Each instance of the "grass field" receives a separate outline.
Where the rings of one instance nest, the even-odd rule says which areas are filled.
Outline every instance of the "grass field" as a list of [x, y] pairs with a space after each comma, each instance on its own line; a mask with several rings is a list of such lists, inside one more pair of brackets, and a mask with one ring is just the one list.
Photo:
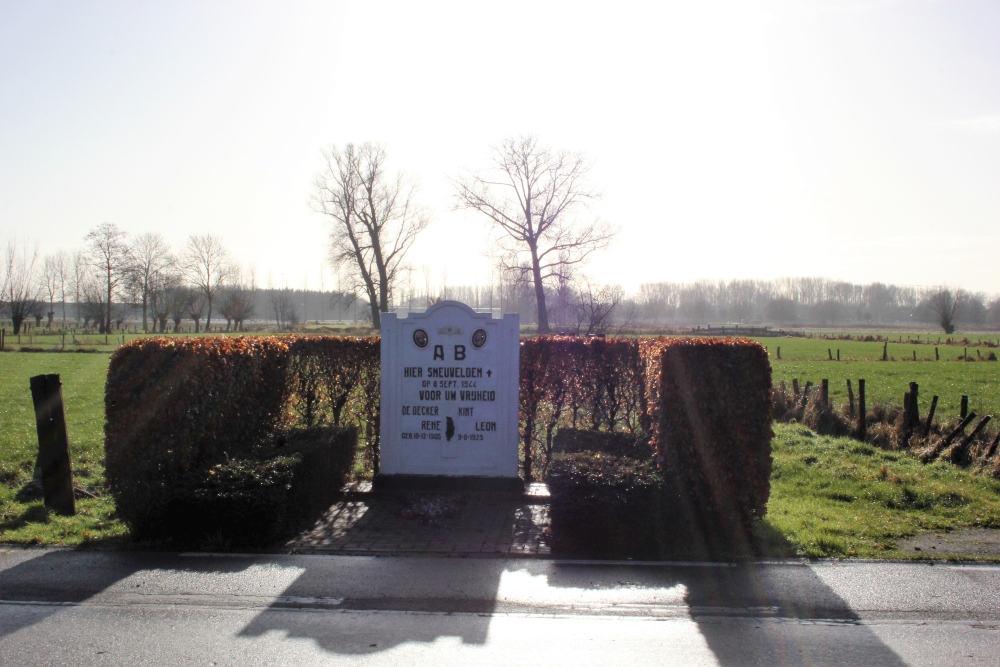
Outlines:
[[[895, 542], [919, 531], [979, 526], [1000, 528], [1000, 481], [940, 462], [926, 466], [904, 453], [882, 451], [854, 441], [818, 436], [801, 426], [776, 424], [774, 446], [775, 463], [767, 526], [782, 538], [774, 543], [770, 555], [902, 557]], [[123, 544], [127, 538], [125, 527], [113, 517], [114, 507], [109, 498], [77, 500], [78, 517], [60, 518], [46, 511], [39, 502], [17, 503], [13, 495], [30, 478], [38, 445], [27, 379], [41, 373], [61, 374], [72, 460], [77, 483], [100, 494], [103, 483], [103, 396], [108, 354], [36, 353], [4, 353], [0, 355], [0, 542], [60, 544]], [[910, 379], [921, 383], [922, 396], [938, 390], [942, 397], [942, 415], [947, 408], [946, 392], [933, 387], [971, 388], [979, 382], [984, 406], [998, 406], [998, 363], [866, 361], [773, 360], [775, 379], [798, 377], [802, 380], [832, 378], [834, 391], [843, 384], [831, 370], [850, 369], [840, 377], [866, 377], [872, 398], [885, 386], [885, 399], [899, 401]], [[926, 369], [926, 375], [914, 375], [918, 369]]]
[[112, 517], [114, 506], [109, 497], [77, 499], [77, 517], [58, 517], [47, 512], [40, 502], [18, 503], [13, 499], [18, 489], [31, 478], [37, 451], [37, 436], [28, 379], [34, 375], [57, 373], [61, 376], [68, 435], [75, 481], [80, 486], [102, 496], [104, 470], [103, 429], [103, 396], [109, 356], [105, 354], [2, 353], [0, 357], [0, 542], [75, 544], [120, 540], [126, 528]]
[[[933, 395], [939, 395], [937, 414], [943, 419], [958, 416], [961, 395], [969, 395], [971, 409], [980, 414], [1000, 415], [1000, 361], [959, 361], [965, 353], [966, 345], [938, 345], [940, 361], [935, 361], [934, 345], [889, 343], [888, 348], [889, 361], [881, 361], [884, 343], [806, 338], [762, 338], [758, 341], [769, 349], [774, 384], [783, 380], [790, 387], [793, 379], [798, 379], [803, 387], [807, 380], [818, 386], [823, 378], [830, 380], [831, 399], [835, 406], [847, 402], [846, 380], [850, 378], [856, 394], [858, 379], [866, 379], [866, 399], [869, 407], [879, 402], [901, 404], [911, 381], [919, 384], [921, 415], [926, 413]], [[985, 357], [1000, 350], [984, 347], [967, 347], [969, 356], [978, 359], [977, 350]], [[836, 360], [838, 348], [841, 354], [840, 361], [829, 361], [828, 349]], [[776, 358], [779, 346], [781, 350], [781, 359]], [[972, 337], [969, 342], [977, 342], [979, 337]], [[913, 352], [917, 352], [917, 361], [913, 361]], [[997, 340], [981, 337], [984, 342]]]
[[916, 458], [901, 452], [884, 451], [850, 439], [819, 436], [802, 426], [776, 424], [773, 445], [774, 469], [766, 523], [787, 539], [795, 555], [813, 557], [906, 558], [897, 548], [898, 540], [925, 531], [944, 531], [964, 527], [1000, 528], [1000, 480], [941, 462], [925, 465]]

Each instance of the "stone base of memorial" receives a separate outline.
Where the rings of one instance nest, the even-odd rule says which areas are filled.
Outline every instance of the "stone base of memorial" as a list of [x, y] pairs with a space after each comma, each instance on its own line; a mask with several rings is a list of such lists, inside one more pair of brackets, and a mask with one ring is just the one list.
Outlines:
[[391, 493], [476, 494], [494, 494], [506, 497], [521, 498], [525, 492], [525, 482], [519, 477], [485, 477], [463, 476], [425, 475], [384, 475], [380, 474], [373, 479], [372, 490], [377, 493]]
[[429, 492], [464, 488], [470, 490], [492, 489], [523, 492], [518, 463], [518, 418], [519, 320], [517, 314], [495, 319], [488, 313], [477, 313], [461, 302], [442, 301], [423, 312], [398, 319], [394, 313], [384, 314], [381, 324], [381, 375], [380, 474], [373, 483], [376, 490], [417, 490]]

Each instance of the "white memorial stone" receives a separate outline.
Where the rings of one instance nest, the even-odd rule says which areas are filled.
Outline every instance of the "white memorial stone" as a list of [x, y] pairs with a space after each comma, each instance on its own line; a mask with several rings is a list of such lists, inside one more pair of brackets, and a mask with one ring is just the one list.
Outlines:
[[381, 322], [381, 422], [380, 475], [420, 475], [518, 478], [519, 316], [513, 313], [494, 320], [489, 313], [477, 313], [461, 302], [443, 301], [423, 312], [400, 319], [393, 313], [383, 314]]

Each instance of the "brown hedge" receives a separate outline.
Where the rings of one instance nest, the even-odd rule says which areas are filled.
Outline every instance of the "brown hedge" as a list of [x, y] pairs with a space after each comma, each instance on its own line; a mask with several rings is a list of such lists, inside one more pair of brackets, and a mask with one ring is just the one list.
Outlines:
[[287, 394], [285, 378], [289, 346], [280, 339], [271, 337], [140, 338], [118, 348], [111, 357], [105, 391], [105, 461], [107, 481], [118, 502], [119, 513], [129, 522], [141, 521], [153, 505], [158, 487], [196, 467], [244, 456], [272, 433], [280, 417]]
[[[524, 469], [526, 478], [532, 476], [535, 468], [544, 470], [551, 459], [553, 438], [556, 428], [564, 426], [612, 431], [623, 430], [633, 433], [648, 430], [648, 424], [643, 370], [636, 341], [622, 338], [588, 338], [556, 336], [522, 339], [520, 347], [520, 401], [521, 443], [525, 462]], [[542, 461], [534, 461], [536, 450], [542, 457]]]
[[379, 400], [380, 366], [380, 339], [375, 337], [358, 338], [323, 336], [298, 336], [287, 338], [290, 356], [288, 380], [290, 395], [289, 405], [290, 421], [309, 427], [328, 422], [336, 426], [351, 424], [356, 425], [365, 444], [366, 459], [377, 475], [380, 413]]
[[667, 484], [675, 484], [678, 498], [709, 522], [737, 517], [743, 523], [765, 514], [769, 494], [771, 467], [771, 370], [766, 350], [758, 343], [747, 339], [690, 338], [645, 340], [639, 346], [645, 364], [653, 443], [661, 462]]

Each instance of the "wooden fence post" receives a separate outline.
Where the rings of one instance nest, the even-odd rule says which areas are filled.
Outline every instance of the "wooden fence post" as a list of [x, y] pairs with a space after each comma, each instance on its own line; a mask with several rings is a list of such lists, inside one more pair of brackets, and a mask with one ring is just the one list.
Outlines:
[[962, 422], [945, 438], [921, 456], [921, 460], [925, 463], [935, 459], [941, 452], [947, 448], [955, 437], [964, 432], [964, 429], [976, 418], [976, 413], [974, 412], [963, 418]]
[[919, 407], [918, 403], [919, 387], [917, 382], [909, 382], [910, 392], [910, 411], [907, 417], [907, 430], [909, 431], [918, 427], [920, 422], [919, 415]]
[[857, 439], [864, 441], [866, 436], [866, 407], [865, 384], [865, 379], [858, 379], [858, 391], [859, 409], [857, 435]]
[[937, 347], [935, 347], [935, 361], [939, 361], [939, 348]]
[[821, 379], [821, 398], [824, 408], [829, 407], [829, 383], [828, 379]]
[[60, 376], [56, 374], [35, 376], [29, 379], [36, 418], [36, 423], [39, 445], [36, 469], [40, 471], [45, 506], [62, 515], [75, 515], [75, 502], [72, 475], [61, 388]]
[[995, 453], [997, 449], [1000, 444], [1000, 433], [999, 431], [989, 447], [985, 452], [981, 460], [984, 462], [988, 461]]
[[968, 395], [962, 395], [960, 405], [960, 418], [965, 419], [968, 414]]
[[933, 395], [926, 422], [923, 435], [928, 438], [932, 426], [932, 422], [936, 409], [938, 401], [938, 395]]

